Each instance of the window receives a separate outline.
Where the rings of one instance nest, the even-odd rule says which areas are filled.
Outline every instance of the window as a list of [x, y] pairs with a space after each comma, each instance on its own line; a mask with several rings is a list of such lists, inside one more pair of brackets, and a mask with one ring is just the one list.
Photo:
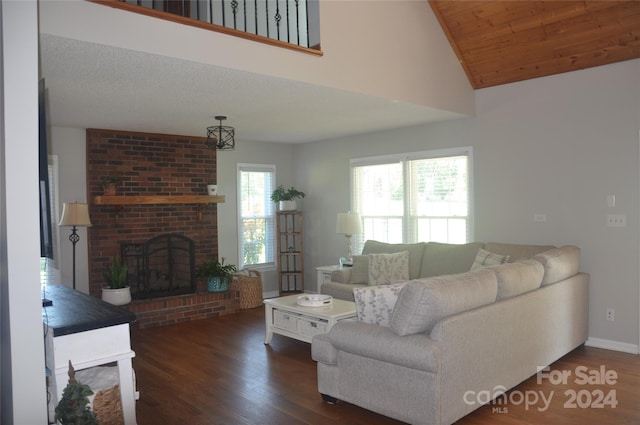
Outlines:
[[239, 231], [239, 268], [250, 266], [262, 266], [275, 265], [275, 205], [269, 197], [274, 189], [275, 177], [275, 165], [247, 164], [238, 164], [238, 183], [239, 221], [238, 225]]
[[355, 252], [360, 252], [364, 242], [369, 239], [392, 243], [411, 243], [423, 241], [434, 241], [448, 243], [467, 243], [471, 237], [471, 147], [464, 148], [428, 151], [390, 156], [355, 159], [351, 161], [352, 197], [352, 210], [360, 213], [363, 221], [363, 233], [354, 239]]

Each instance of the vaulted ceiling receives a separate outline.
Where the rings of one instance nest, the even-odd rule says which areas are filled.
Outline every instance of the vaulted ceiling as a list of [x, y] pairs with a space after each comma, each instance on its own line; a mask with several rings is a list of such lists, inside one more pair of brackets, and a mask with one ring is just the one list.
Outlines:
[[430, 0], [431, 6], [460, 61], [472, 85], [476, 89], [488, 87], [612, 63], [640, 57], [640, 1], [472, 1]]
[[[204, 136], [206, 126], [213, 124], [213, 115], [228, 115], [227, 124], [236, 127], [241, 140], [302, 143], [456, 118], [456, 114], [401, 102], [390, 105], [387, 99], [363, 95], [244, 72], [54, 35], [43, 32], [40, 36], [42, 74], [48, 86], [51, 125], [60, 127], [125, 129], [135, 131]], [[461, 63], [473, 87], [477, 89], [601, 65], [640, 57], [640, 1], [502, 1], [430, 0], [430, 4]], [[68, 2], [43, 2], [40, 7], [50, 12], [40, 14], [40, 28], [52, 27], [57, 28], [55, 10]]]

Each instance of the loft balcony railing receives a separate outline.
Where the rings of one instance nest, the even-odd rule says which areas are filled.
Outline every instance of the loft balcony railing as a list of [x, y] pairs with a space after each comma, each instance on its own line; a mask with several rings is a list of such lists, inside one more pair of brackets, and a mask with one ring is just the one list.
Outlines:
[[209, 29], [269, 44], [305, 51], [316, 54], [321, 54], [319, 28], [319, 0], [88, 0], [97, 3], [165, 19]]

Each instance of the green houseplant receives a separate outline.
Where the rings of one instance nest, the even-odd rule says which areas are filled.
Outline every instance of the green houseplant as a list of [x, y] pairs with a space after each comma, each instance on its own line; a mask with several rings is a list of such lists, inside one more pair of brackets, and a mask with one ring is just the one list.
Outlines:
[[290, 187], [289, 189], [285, 189], [284, 186], [280, 185], [272, 192], [271, 197], [271, 201], [279, 203], [279, 208], [281, 211], [296, 210], [297, 206], [296, 199], [306, 197], [305, 193], [294, 188], [295, 187]]
[[104, 195], [111, 196], [116, 195], [116, 185], [120, 180], [120, 178], [115, 176], [107, 176], [100, 179], [100, 186], [102, 190]]
[[237, 271], [236, 266], [231, 264], [225, 264], [225, 260], [223, 256], [219, 262], [216, 258], [211, 258], [200, 265], [197, 270], [197, 276], [204, 281], [207, 282], [207, 290], [210, 292], [226, 292], [228, 289], [229, 277]]
[[113, 257], [110, 265], [103, 270], [103, 276], [107, 286], [103, 287], [102, 296], [103, 301], [105, 301], [115, 305], [124, 305], [131, 302], [131, 295], [130, 288], [128, 284], [128, 269], [127, 264], [121, 262], [115, 257]]
[[94, 393], [89, 386], [78, 382], [75, 378], [75, 370], [69, 360], [69, 379], [68, 384], [64, 389], [59, 403], [55, 408], [55, 417], [56, 421], [63, 425], [99, 425], [95, 414], [89, 407], [89, 401], [88, 397]]

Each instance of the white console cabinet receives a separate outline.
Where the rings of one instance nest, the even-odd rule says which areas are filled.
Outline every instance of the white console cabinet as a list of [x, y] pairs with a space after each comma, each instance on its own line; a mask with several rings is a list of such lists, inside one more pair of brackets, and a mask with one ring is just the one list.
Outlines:
[[99, 299], [61, 285], [51, 285], [46, 288], [45, 295], [54, 304], [42, 308], [46, 334], [45, 338], [46, 364], [51, 373], [48, 389], [50, 396], [49, 417], [53, 420], [53, 413], [68, 382], [68, 366], [70, 361], [76, 371], [107, 364], [115, 364], [118, 369], [121, 402], [124, 425], [136, 425], [135, 401], [136, 394], [132, 363], [132, 359], [135, 355], [130, 346], [130, 322], [135, 320], [135, 314], [104, 302]]

